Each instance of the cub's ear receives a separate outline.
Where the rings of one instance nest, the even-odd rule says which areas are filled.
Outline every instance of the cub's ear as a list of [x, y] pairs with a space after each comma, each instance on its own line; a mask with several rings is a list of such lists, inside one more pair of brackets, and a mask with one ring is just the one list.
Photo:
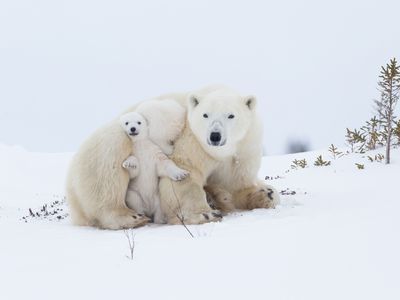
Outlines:
[[128, 122], [127, 114], [123, 114], [125, 115], [121, 115], [118, 120], [118, 121], [121, 126], [125, 126], [125, 123]]
[[257, 102], [256, 97], [251, 95], [243, 97], [243, 100], [246, 106], [251, 110], [255, 110]]
[[199, 97], [193, 94], [191, 94], [188, 99], [188, 104], [190, 108], [195, 108], [199, 103]]

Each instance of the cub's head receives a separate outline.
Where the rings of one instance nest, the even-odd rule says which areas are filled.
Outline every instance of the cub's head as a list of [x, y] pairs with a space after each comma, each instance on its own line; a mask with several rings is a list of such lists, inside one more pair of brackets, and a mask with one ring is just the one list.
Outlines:
[[193, 132], [206, 151], [211, 155], [215, 157], [222, 158], [232, 155], [236, 152], [237, 146], [251, 128], [250, 127], [255, 116], [256, 99], [252, 96], [242, 96], [230, 90], [223, 89], [204, 95], [199, 95], [193, 94], [188, 97], [188, 121]]
[[147, 123], [144, 117], [140, 114], [136, 112], [131, 112], [121, 116], [119, 120], [120, 124], [126, 133], [133, 139], [137, 140], [141, 138], [144, 138], [148, 136], [148, 130]]

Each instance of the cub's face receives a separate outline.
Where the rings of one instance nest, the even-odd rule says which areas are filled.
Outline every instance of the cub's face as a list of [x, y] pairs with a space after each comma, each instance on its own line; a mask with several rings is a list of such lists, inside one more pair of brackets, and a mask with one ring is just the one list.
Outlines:
[[191, 128], [197, 138], [207, 152], [213, 156], [222, 158], [235, 154], [238, 144], [251, 129], [250, 127], [254, 115], [256, 100], [253, 96], [242, 97], [236, 94], [221, 94], [216, 93], [202, 97], [191, 95], [189, 98], [188, 120]]
[[148, 135], [148, 130], [146, 121], [142, 115], [136, 112], [132, 112], [122, 115], [119, 120], [120, 124], [124, 130], [131, 138], [132, 139], [136, 139], [136, 140], [142, 137], [147, 137]]

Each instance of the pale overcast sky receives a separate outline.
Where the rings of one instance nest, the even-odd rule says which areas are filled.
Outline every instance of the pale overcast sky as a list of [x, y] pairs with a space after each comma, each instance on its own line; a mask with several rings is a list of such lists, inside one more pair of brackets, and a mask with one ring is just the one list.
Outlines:
[[358, 126], [372, 114], [372, 100], [378, 96], [376, 83], [381, 65], [394, 56], [400, 57], [400, 1], [353, 1], [349, 0], [325, 1], [218, 1], [204, 0], [200, 1], [174, 0], [164, 1], [12, 0], [0, 0], [0, 143], [20, 145], [31, 151], [52, 152], [75, 151], [81, 142], [94, 130], [137, 101], [168, 92], [195, 89], [211, 83], [227, 84], [246, 94], [258, 96], [260, 113], [264, 120], [264, 143], [268, 154], [284, 153], [288, 139], [308, 139], [313, 149], [326, 148], [330, 143], [343, 144], [345, 128]]

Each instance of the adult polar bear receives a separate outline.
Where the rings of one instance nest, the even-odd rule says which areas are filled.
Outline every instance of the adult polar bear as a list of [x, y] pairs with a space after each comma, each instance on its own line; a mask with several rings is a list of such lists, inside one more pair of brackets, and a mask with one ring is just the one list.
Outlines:
[[[178, 183], [162, 178], [160, 182], [160, 195], [162, 207], [170, 224], [179, 224], [183, 216], [185, 224], [199, 224], [220, 219], [220, 215], [211, 208], [207, 202], [203, 187], [208, 184], [208, 191], [213, 197], [217, 207], [223, 207], [227, 210], [236, 208], [241, 209], [266, 208], [274, 207], [280, 199], [274, 189], [257, 180], [257, 176], [262, 154], [262, 125], [256, 113], [256, 101], [254, 97], [243, 97], [229, 88], [218, 86], [212, 86], [192, 93], [170, 94], [155, 98], [155, 100], [173, 99], [187, 108], [188, 112], [185, 126], [181, 135], [176, 141], [172, 158], [178, 165], [190, 172], [190, 177]], [[72, 163], [67, 180], [67, 199], [69, 203], [73, 223], [79, 225], [90, 225], [113, 229], [141, 226], [145, 221], [126, 206], [125, 198], [129, 177], [126, 171], [122, 169], [121, 164], [130, 154], [132, 149], [129, 140], [116, 123], [97, 131], [82, 147], [84, 151], [80, 151]], [[95, 169], [97, 173], [93, 176], [87, 172]], [[135, 111], [135, 106], [127, 111]], [[95, 166], [101, 164], [100, 169]]]
[[[184, 94], [170, 94], [157, 99], [174, 99], [187, 108], [188, 114], [185, 128], [175, 144], [175, 148], [171, 158], [176, 162], [178, 166], [190, 172], [190, 177], [180, 182], [174, 182], [165, 177], [160, 180], [160, 192], [161, 206], [170, 224], [180, 224], [183, 217], [186, 224], [198, 224], [220, 219], [220, 215], [213, 212], [207, 201], [204, 189], [205, 185], [213, 196], [217, 207], [230, 207], [238, 209], [273, 208], [279, 201], [279, 195], [273, 188], [258, 180], [257, 175], [261, 163], [262, 151], [262, 124], [256, 112], [256, 99], [252, 96], [243, 96], [228, 88], [220, 86], [213, 86], [192, 93]], [[223, 205], [227, 201], [234, 205]]]

